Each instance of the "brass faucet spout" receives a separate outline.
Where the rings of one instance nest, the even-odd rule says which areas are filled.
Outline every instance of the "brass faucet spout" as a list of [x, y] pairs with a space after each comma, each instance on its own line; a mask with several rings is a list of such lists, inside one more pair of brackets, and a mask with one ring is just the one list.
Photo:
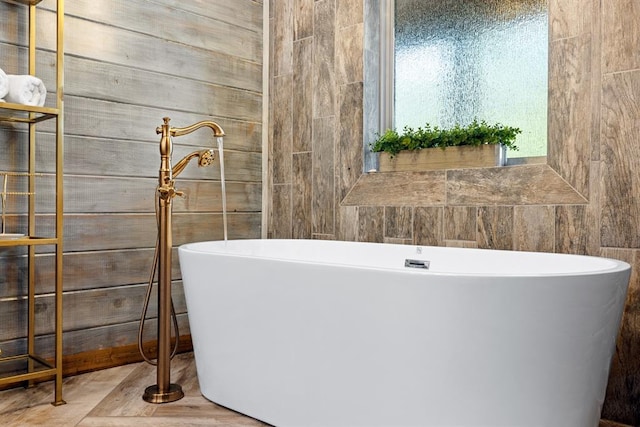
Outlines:
[[170, 132], [171, 136], [180, 136], [188, 134], [194, 131], [203, 127], [209, 127], [213, 132], [215, 137], [221, 137], [225, 135], [223, 129], [216, 123], [212, 121], [201, 121], [187, 127], [179, 128], [170, 128]]

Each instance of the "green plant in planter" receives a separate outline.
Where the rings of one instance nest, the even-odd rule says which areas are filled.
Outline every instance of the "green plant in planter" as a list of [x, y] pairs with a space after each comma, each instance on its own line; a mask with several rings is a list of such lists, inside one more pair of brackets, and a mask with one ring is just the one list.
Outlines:
[[441, 129], [436, 126], [432, 128], [428, 123], [423, 127], [416, 129], [406, 126], [401, 134], [392, 129], [386, 130], [383, 134], [379, 134], [377, 138], [371, 145], [372, 151], [377, 152], [386, 152], [393, 156], [403, 150], [414, 150], [437, 147], [444, 149], [450, 146], [473, 146], [501, 144], [513, 150], [518, 150], [515, 141], [517, 134], [521, 133], [520, 129], [499, 124], [489, 125], [484, 121], [475, 120], [470, 124], [464, 127], [457, 124], [451, 129]]

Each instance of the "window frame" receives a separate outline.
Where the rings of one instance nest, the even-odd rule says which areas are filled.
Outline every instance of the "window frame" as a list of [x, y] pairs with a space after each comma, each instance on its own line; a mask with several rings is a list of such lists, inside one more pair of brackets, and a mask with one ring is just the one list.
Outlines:
[[394, 60], [393, 55], [395, 40], [393, 21], [395, 14], [395, 0], [365, 0], [364, 33], [364, 125], [363, 164], [365, 172], [378, 169], [378, 154], [371, 151], [370, 144], [376, 139], [376, 135], [393, 126]]
[[[363, 146], [363, 172], [377, 171], [379, 166], [378, 154], [371, 151], [370, 144], [376, 139], [377, 135], [394, 126], [395, 51], [395, 0], [365, 0], [364, 17], [364, 108], [363, 133], [364, 137]], [[532, 157], [520, 157], [507, 160], [507, 165], [547, 164], [547, 155]], [[549, 126], [549, 118], [547, 114], [547, 133]]]

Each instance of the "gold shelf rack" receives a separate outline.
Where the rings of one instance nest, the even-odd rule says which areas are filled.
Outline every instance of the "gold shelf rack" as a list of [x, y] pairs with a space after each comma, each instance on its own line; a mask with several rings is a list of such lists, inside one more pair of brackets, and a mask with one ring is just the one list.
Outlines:
[[[62, 312], [63, 280], [62, 262], [63, 257], [63, 133], [64, 31], [64, 0], [56, 0], [56, 74], [55, 107], [42, 107], [28, 106], [4, 102], [0, 103], [0, 122], [24, 124], [28, 126], [29, 138], [28, 172], [13, 172], [17, 174], [24, 173], [28, 178], [28, 190], [24, 192], [28, 200], [28, 219], [26, 236], [9, 240], [0, 240], [0, 251], [10, 247], [26, 246], [28, 253], [28, 289], [26, 297], [19, 297], [17, 301], [27, 300], [27, 338], [26, 353], [8, 356], [0, 355], [0, 387], [21, 382], [30, 387], [34, 382], [55, 379], [53, 406], [61, 405], [65, 403], [62, 397], [62, 353], [63, 321]], [[36, 124], [49, 120], [55, 121], [56, 148], [55, 161], [55, 228], [48, 237], [36, 236], [36, 205], [35, 200], [37, 171], [36, 160]], [[54, 324], [55, 346], [53, 358], [49, 359], [36, 354], [35, 315], [36, 288], [35, 279], [36, 274], [35, 251], [37, 245], [53, 245], [55, 249], [55, 319]], [[1, 2], [28, 9], [28, 73], [36, 76], [36, 6], [41, 0], [0, 0]], [[15, 141], [0, 140], [0, 144], [9, 144], [15, 142]]]
[[16, 4], [27, 5], [35, 5], [41, 2], [43, 0], [3, 0], [4, 2]]

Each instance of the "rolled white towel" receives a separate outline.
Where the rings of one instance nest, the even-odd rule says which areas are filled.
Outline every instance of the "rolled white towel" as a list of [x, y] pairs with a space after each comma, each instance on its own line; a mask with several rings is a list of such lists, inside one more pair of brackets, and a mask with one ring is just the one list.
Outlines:
[[43, 106], [46, 98], [46, 89], [43, 83], [39, 78], [29, 75], [8, 75], [9, 87], [5, 100], [8, 102], [32, 106]]
[[7, 94], [8, 93], [9, 85], [8, 77], [2, 69], [0, 69], [0, 99], [4, 98]]

